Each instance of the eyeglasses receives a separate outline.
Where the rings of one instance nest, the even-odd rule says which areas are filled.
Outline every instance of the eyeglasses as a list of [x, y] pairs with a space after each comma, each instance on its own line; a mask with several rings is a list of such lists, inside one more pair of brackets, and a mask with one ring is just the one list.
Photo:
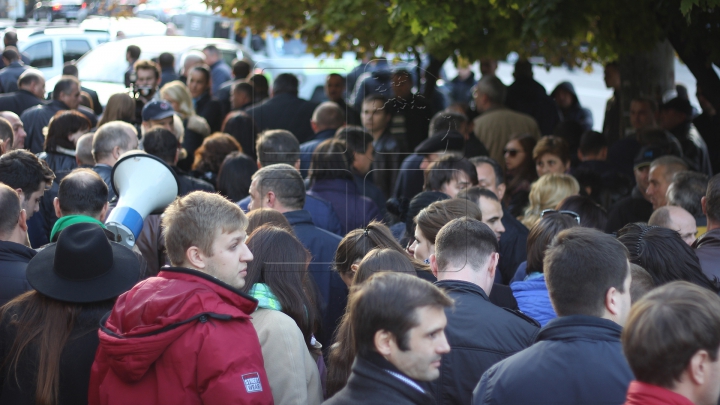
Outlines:
[[566, 210], [547, 209], [542, 211], [540, 217], [542, 218], [547, 214], [556, 214], [568, 215], [572, 217], [576, 220], [579, 225], [580, 223], [580, 216], [576, 212], [567, 210]]
[[503, 153], [505, 154], [503, 155], [507, 155], [510, 157], [516, 157], [519, 152], [519, 150], [513, 149], [504, 149]]

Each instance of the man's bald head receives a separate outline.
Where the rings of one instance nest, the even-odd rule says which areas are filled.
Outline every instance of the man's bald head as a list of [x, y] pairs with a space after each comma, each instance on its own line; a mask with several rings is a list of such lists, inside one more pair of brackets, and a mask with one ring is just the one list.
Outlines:
[[345, 114], [338, 104], [329, 101], [322, 103], [316, 107], [311, 118], [315, 131], [318, 132], [329, 129], [337, 129], [341, 127], [345, 124]]
[[671, 229], [677, 231], [685, 242], [690, 246], [696, 240], [697, 228], [695, 218], [687, 211], [681, 207], [675, 206], [664, 206], [655, 210], [648, 221], [649, 225]]
[[41, 99], [45, 99], [45, 79], [42, 73], [36, 69], [33, 68], [25, 70], [19, 77], [18, 80], [18, 88], [29, 92]]
[[83, 166], [94, 166], [95, 162], [94, 158], [92, 154], [93, 133], [89, 133], [80, 137], [76, 145], [76, 158], [78, 165]]
[[10, 111], [0, 111], [0, 117], [8, 121], [12, 127], [13, 133], [13, 142], [9, 150], [23, 149], [26, 136], [27, 135], [24, 129], [24, 124], [20, 119], [18, 115]]

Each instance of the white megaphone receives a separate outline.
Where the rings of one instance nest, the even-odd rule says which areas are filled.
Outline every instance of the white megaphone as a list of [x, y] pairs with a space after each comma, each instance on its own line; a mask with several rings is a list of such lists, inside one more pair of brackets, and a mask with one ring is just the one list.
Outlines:
[[143, 226], [144, 219], [150, 214], [162, 212], [178, 195], [179, 186], [174, 171], [164, 162], [160, 159], [141, 151], [131, 151], [121, 156], [114, 166], [111, 172], [111, 184], [118, 198], [117, 204], [106, 220], [106, 226], [115, 236], [115, 241], [131, 248], [135, 245]]

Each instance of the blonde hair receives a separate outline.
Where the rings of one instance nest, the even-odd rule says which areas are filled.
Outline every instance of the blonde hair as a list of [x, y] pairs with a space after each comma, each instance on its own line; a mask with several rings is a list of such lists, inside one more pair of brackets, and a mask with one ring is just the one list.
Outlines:
[[245, 231], [248, 225], [248, 220], [241, 208], [218, 194], [196, 191], [177, 199], [165, 210], [162, 220], [163, 235], [165, 242], [168, 257], [173, 266], [181, 266], [185, 264], [187, 249], [193, 246], [197, 247], [204, 255], [212, 256], [214, 239], [220, 234], [234, 232], [240, 230]]
[[192, 116], [196, 115], [192, 101], [192, 97], [187, 87], [181, 81], [175, 80], [164, 85], [160, 90], [160, 97], [168, 101], [168, 99], [172, 100], [179, 105], [181, 111], [175, 111], [182, 119], [186, 119]]
[[575, 178], [566, 174], [547, 174], [542, 176], [532, 184], [529, 196], [529, 204], [525, 211], [524, 215], [520, 220], [528, 229], [532, 228], [540, 219], [541, 212], [546, 209], [553, 209], [566, 198], [579, 193], [579, 184]]

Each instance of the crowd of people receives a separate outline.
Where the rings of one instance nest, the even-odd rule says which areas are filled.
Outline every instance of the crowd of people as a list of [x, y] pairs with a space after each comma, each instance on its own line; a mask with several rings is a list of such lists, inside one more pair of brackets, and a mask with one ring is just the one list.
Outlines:
[[[720, 399], [720, 187], [715, 110], [698, 94], [703, 112], [695, 113], [685, 93], [665, 102], [639, 96], [622, 112], [618, 66], [606, 65], [606, 84], [616, 92], [608, 104], [602, 132], [592, 131], [593, 119], [569, 82], [560, 83], [550, 94], [532, 78], [532, 64], [519, 60], [509, 87], [493, 74], [498, 62], [484, 59], [479, 80], [464, 66], [450, 85], [450, 103], [408, 70], [391, 68], [387, 61], [366, 61], [347, 76], [328, 74], [324, 102], [318, 104], [298, 98], [298, 77], [283, 72], [270, 81], [243, 60], [227, 65], [214, 45], [185, 56], [180, 72], [171, 53], [148, 61], [136, 45], [126, 49], [128, 93], [113, 94], [103, 107], [79, 81], [77, 68], [69, 62], [47, 101], [43, 74], [24, 65], [9, 35], [3, 57], [9, 68], [0, 74], [0, 183], [0, 404], [431, 404], [717, 404]], [[104, 222], [120, 198], [112, 169], [129, 154], [148, 154], [165, 163], [178, 181], [178, 197], [162, 212], [148, 215], [132, 248], [122, 244]]]

